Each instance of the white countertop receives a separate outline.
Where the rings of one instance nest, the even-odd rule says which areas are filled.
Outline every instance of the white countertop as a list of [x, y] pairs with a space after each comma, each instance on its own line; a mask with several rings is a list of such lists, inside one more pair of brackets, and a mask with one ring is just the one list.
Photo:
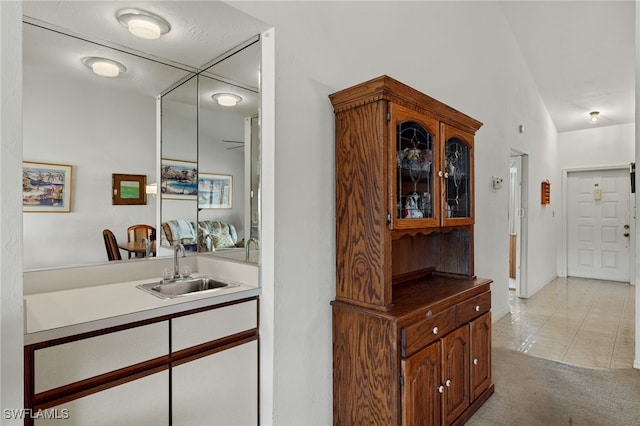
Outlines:
[[237, 287], [218, 289], [212, 292], [204, 292], [182, 296], [171, 299], [162, 299], [135, 287], [136, 285], [157, 281], [157, 279], [147, 279], [132, 281], [24, 295], [25, 329], [25, 345], [148, 319], [207, 306], [211, 306], [235, 300], [260, 295], [260, 288], [240, 283]]

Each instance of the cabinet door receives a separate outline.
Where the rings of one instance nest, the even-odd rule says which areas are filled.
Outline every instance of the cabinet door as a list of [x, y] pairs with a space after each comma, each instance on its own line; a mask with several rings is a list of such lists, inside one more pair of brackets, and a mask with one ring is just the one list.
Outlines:
[[392, 227], [398, 229], [429, 227], [438, 226], [439, 219], [437, 214], [440, 210], [439, 188], [435, 177], [435, 172], [439, 167], [438, 160], [440, 155], [437, 144], [438, 136], [438, 124], [436, 120], [395, 104], [391, 104], [391, 111], [390, 132], [393, 143], [390, 151], [391, 191], [390, 197], [392, 205], [389, 209], [392, 213]]
[[442, 224], [448, 226], [470, 224], [474, 224], [474, 173], [473, 160], [474, 156], [473, 147], [474, 143], [473, 135], [442, 123], [441, 128], [441, 136], [443, 141], [442, 166], [440, 176], [442, 184], [441, 191], [442, 200], [441, 209]]
[[450, 424], [470, 405], [469, 396], [470, 377], [469, 372], [470, 359], [469, 340], [469, 326], [466, 325], [457, 329], [442, 339], [442, 376], [444, 385], [443, 404], [443, 418], [445, 424]]
[[258, 328], [258, 300], [249, 301], [216, 308], [193, 314], [178, 317], [171, 320], [171, 351], [174, 352], [226, 337], [237, 333]]
[[474, 400], [490, 386], [492, 378], [491, 374], [492, 370], [491, 357], [491, 313], [489, 312], [470, 323], [471, 329], [471, 399]]
[[258, 424], [258, 345], [256, 340], [188, 362], [182, 363], [172, 367], [172, 426], [186, 425], [230, 426], [235, 425], [247, 426]]
[[402, 397], [402, 405], [403, 409], [402, 422], [403, 426], [432, 425], [441, 425], [441, 415], [442, 393], [444, 389], [441, 385], [441, 344], [438, 340], [402, 362], [402, 367], [404, 382]]
[[47, 425], [56, 426], [72, 425], [113, 426], [121, 425], [158, 426], [169, 424], [169, 376], [168, 369], [160, 372], [77, 399], [62, 404], [42, 411], [43, 415], [34, 421], [35, 426], [43, 426]]
[[34, 354], [34, 367], [35, 373], [34, 393], [39, 393], [123, 368], [129, 366], [163, 356], [168, 354], [169, 344], [168, 321], [160, 322], [123, 330], [36, 350]]

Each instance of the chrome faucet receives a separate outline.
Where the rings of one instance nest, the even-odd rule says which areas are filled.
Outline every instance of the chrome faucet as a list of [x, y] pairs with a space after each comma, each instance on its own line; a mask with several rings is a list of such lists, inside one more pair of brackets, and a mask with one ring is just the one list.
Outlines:
[[182, 243], [176, 243], [174, 246], [174, 270], [173, 279], [177, 279], [180, 278], [180, 272], [178, 256], [178, 252], [182, 253], [181, 254], [181, 257], [186, 257], [185, 249]]
[[254, 243], [256, 251], [257, 250], [259, 250], [259, 243], [257, 239], [252, 237], [247, 240], [247, 241], [245, 245], [245, 261], [249, 262], [250, 256], [250, 246], [252, 242]]

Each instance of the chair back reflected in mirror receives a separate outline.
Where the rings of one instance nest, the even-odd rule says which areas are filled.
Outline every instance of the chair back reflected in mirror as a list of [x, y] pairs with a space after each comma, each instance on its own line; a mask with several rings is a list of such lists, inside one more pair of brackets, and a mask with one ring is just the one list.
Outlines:
[[[138, 242], [145, 238], [149, 241], [154, 241], [156, 238], [156, 231], [154, 227], [149, 225], [143, 224], [131, 225], [133, 226], [128, 227], [127, 232], [128, 238], [128, 242]], [[129, 251], [129, 258], [132, 258], [132, 253]]]
[[103, 236], [108, 258], [109, 261], [118, 260], [122, 260], [115, 236], [111, 230], [107, 229], [103, 229]]

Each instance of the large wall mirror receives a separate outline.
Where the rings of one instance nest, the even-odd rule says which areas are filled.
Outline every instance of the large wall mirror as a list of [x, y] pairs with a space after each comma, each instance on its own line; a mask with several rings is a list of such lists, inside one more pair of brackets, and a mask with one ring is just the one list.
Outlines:
[[[251, 168], [259, 163], [258, 109], [240, 110], [251, 104], [249, 93], [258, 97], [259, 82], [244, 79], [245, 68], [233, 71], [233, 53], [255, 55], [254, 60], [259, 61], [260, 43], [254, 36], [267, 29], [266, 25], [223, 3], [217, 2], [64, 2], [24, 2], [23, 45], [23, 160], [49, 166], [71, 166], [71, 174], [66, 182], [71, 194], [71, 211], [31, 211], [23, 213], [24, 267], [28, 269], [94, 264], [108, 261], [102, 231], [110, 228], [119, 243], [127, 243], [127, 227], [137, 224], [148, 224], [158, 229], [166, 220], [183, 218], [194, 224], [205, 220], [234, 224], [239, 245], [246, 239], [259, 236], [259, 206], [252, 207], [251, 191], [258, 198], [259, 180], [250, 177], [258, 174]], [[232, 183], [231, 207], [211, 201], [203, 207], [197, 194], [192, 200], [164, 199], [159, 157], [192, 164], [216, 185], [230, 175]], [[171, 22], [171, 31], [157, 40], [143, 40], [133, 36], [115, 19], [119, 9], [139, 7], [164, 17]], [[157, 195], [145, 194], [146, 203], [113, 205], [113, 174], [144, 176], [147, 184], [156, 184]], [[222, 82], [247, 91], [235, 112], [209, 110], [200, 99], [211, 94], [204, 94], [207, 79]], [[116, 77], [95, 76], [86, 57], [105, 57], [123, 64], [125, 69]], [[56, 175], [34, 177], [28, 169], [23, 175], [23, 190], [52, 191]], [[176, 125], [171, 130], [161, 127], [162, 149], [158, 149], [158, 99], [160, 95], [164, 119]], [[133, 256], [130, 260], [127, 251], [120, 250], [123, 261], [147, 261]], [[160, 230], [156, 229], [158, 255], [162, 255]], [[223, 130], [219, 123], [234, 123], [233, 130]], [[185, 98], [190, 98], [191, 108], [185, 108]], [[197, 125], [186, 125], [195, 118]], [[252, 72], [258, 73], [255, 61]], [[229, 154], [223, 162], [216, 161]]]
[[191, 250], [241, 261], [258, 262], [260, 218], [259, 198], [260, 188], [259, 82], [260, 68], [260, 39], [253, 37], [215, 60], [201, 72], [164, 94], [161, 99], [162, 134], [160, 195], [161, 199], [161, 253], [171, 252], [170, 246], [178, 242]]

